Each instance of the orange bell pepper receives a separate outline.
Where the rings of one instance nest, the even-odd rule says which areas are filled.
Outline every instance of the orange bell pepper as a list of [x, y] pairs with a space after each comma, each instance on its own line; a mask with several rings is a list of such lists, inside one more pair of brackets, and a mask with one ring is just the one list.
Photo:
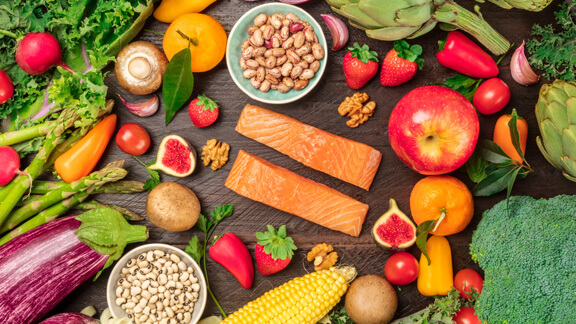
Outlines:
[[512, 118], [512, 116], [516, 116], [517, 120], [517, 128], [519, 136], [520, 147], [523, 155], [525, 154], [528, 134], [528, 126], [527, 121], [518, 115], [514, 108], [510, 115], [503, 115], [497, 120], [494, 131], [493, 141], [500, 146], [505, 153], [513, 160], [519, 163], [523, 163], [523, 158], [518, 153], [512, 142], [512, 137], [508, 123]]
[[57, 172], [63, 180], [69, 183], [79, 179], [90, 174], [102, 156], [113, 134], [116, 126], [117, 118], [116, 114], [111, 114], [103, 119], [78, 142], [70, 149], [55, 160], [54, 165]]
[[429, 265], [426, 258], [422, 253], [419, 263], [419, 273], [417, 283], [417, 287], [420, 293], [425, 296], [447, 295], [453, 285], [453, 275], [451, 249], [448, 241], [445, 237], [432, 235], [427, 241], [426, 246], [431, 261]]

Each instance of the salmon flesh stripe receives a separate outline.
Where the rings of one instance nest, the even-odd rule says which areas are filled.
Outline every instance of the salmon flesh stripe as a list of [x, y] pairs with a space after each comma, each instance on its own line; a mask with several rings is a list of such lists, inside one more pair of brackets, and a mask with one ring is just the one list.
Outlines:
[[359, 237], [369, 206], [325, 185], [318, 183], [279, 166], [275, 165], [268, 161], [240, 150], [233, 166], [226, 181], [225, 186], [243, 196], [300, 217], [333, 230], [340, 231], [352, 236]]
[[244, 107], [235, 130], [245, 136], [273, 148], [307, 166], [362, 188], [368, 191], [372, 183], [382, 158], [381, 152], [365, 144], [335, 135], [276, 112], [253, 105], [248, 104]]

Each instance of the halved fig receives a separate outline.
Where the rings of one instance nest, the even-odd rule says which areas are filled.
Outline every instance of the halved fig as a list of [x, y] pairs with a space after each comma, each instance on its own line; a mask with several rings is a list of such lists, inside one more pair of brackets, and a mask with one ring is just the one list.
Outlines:
[[153, 169], [160, 170], [167, 174], [178, 177], [185, 177], [192, 174], [196, 166], [196, 150], [188, 142], [178, 135], [167, 135], [161, 142], [158, 150], [156, 162], [148, 168]]
[[372, 236], [379, 245], [391, 252], [396, 252], [405, 250], [413, 245], [416, 241], [416, 227], [412, 221], [399, 209], [395, 200], [390, 198], [390, 209], [377, 220], [372, 229]]

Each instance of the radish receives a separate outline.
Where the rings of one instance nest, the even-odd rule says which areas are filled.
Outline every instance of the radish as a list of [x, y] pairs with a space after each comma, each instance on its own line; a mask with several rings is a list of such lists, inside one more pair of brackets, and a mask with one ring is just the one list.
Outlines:
[[27, 174], [19, 170], [20, 166], [20, 158], [16, 150], [9, 146], [0, 146], [0, 161], [3, 161], [2, 166], [0, 169], [0, 186], [4, 186], [8, 184], [12, 181], [16, 174]]
[[34, 33], [28, 33], [23, 39], [19, 40], [15, 55], [17, 64], [26, 72], [33, 75], [38, 75], [42, 74], [54, 66], [60, 66], [67, 70], [72, 71], [62, 60], [62, 52], [61, 47], [57, 39], [52, 34], [45, 32], [38, 32]]

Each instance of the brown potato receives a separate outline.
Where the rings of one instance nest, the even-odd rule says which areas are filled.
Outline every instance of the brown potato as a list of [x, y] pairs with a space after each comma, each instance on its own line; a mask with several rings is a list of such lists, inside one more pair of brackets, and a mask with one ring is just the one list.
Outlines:
[[146, 211], [148, 218], [152, 224], [167, 231], [176, 232], [185, 231], [192, 228], [196, 223], [201, 211], [201, 206], [197, 197], [193, 191], [184, 185], [174, 182], [164, 182], [155, 187], [148, 195], [146, 203]]
[[365, 275], [353, 281], [345, 297], [345, 309], [354, 323], [359, 324], [386, 324], [392, 321], [396, 312], [398, 302], [396, 292], [389, 282], [384, 278], [377, 275]]

